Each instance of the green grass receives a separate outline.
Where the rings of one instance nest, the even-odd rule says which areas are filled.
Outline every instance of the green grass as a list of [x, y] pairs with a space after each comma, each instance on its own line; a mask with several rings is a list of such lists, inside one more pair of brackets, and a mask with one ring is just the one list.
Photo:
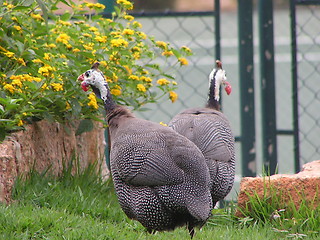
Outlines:
[[[61, 177], [57, 178], [44, 174], [33, 172], [28, 175], [25, 180], [18, 178], [13, 193], [14, 202], [9, 205], [0, 204], [0, 239], [87, 239], [130, 239], [134, 240], [143, 239], [153, 240], [160, 239], [190, 239], [186, 228], [179, 228], [171, 232], [163, 232], [152, 235], [148, 234], [140, 223], [129, 220], [121, 210], [114, 192], [112, 181], [102, 182], [95, 173], [93, 165], [83, 172], [79, 172], [73, 176], [67, 168]], [[213, 215], [203, 229], [196, 231], [195, 239], [231, 240], [236, 239], [254, 240], [259, 239], [267, 240], [282, 239], [319, 239], [319, 234], [311, 227], [299, 222], [294, 229], [289, 225], [281, 225], [272, 221], [262, 221], [254, 216], [249, 216], [239, 219], [234, 216], [235, 207], [222, 209], [213, 210]], [[308, 216], [309, 221], [319, 217], [314, 211], [312, 216]], [[313, 224], [318, 224], [319, 220]]]

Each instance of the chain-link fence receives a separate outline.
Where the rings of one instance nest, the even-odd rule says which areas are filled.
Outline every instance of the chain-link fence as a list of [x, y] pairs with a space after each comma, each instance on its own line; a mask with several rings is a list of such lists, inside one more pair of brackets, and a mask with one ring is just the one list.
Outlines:
[[298, 90], [298, 95], [299, 99], [298, 103], [299, 121], [299, 139], [301, 162], [303, 164], [313, 160], [320, 159], [320, 26], [320, 3], [318, 0], [318, 5], [314, 5], [316, 1], [297, 1], [296, 10], [296, 31], [297, 53], [297, 68]]
[[[167, 41], [176, 47], [187, 46], [193, 50], [193, 56], [188, 57], [189, 64], [187, 66], [171, 68], [170, 63], [160, 62], [165, 65], [164, 68], [175, 76], [179, 86], [177, 92], [179, 96], [178, 101], [173, 104], [169, 101], [160, 102], [159, 104], [149, 104], [150, 111], [137, 113], [137, 114], [146, 119], [158, 122], [160, 121], [167, 122], [176, 114], [186, 108], [197, 106], [203, 106], [207, 97], [208, 89], [208, 76], [215, 64], [215, 45], [214, 12], [203, 12], [201, 13], [193, 13], [155, 14], [144, 16], [135, 15], [135, 18], [141, 22], [143, 27], [143, 31], [159, 40]], [[173, 70], [178, 68], [178, 71]]]

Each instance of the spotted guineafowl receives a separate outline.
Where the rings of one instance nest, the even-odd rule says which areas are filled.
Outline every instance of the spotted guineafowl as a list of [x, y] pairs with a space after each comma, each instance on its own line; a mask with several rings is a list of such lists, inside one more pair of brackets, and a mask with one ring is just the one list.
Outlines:
[[110, 132], [111, 144], [110, 158], [111, 162], [111, 171], [118, 199], [122, 209], [129, 218], [139, 221], [149, 232], [171, 230], [179, 226], [187, 225], [192, 238], [195, 227], [200, 227], [206, 222], [210, 215], [213, 207], [210, 191], [210, 174], [203, 155], [199, 149], [189, 140], [168, 127], [135, 117], [127, 108], [116, 104], [113, 100], [107, 83], [103, 75], [98, 69], [98, 62], [92, 68], [79, 76], [83, 90], [91, 86], [95, 94], [103, 100]]
[[228, 194], [233, 186], [235, 174], [235, 163], [234, 140], [230, 125], [226, 117], [220, 111], [220, 106], [219, 102], [220, 96], [220, 84], [226, 85], [225, 89], [228, 95], [231, 91], [231, 86], [226, 80], [226, 75], [223, 69], [220, 61], [216, 61], [216, 68], [213, 69], [209, 76], [209, 95], [206, 107], [204, 108], [196, 108], [188, 109], [178, 114], [169, 122], [168, 126], [195, 143], [202, 152], [206, 159], [207, 164], [209, 168], [211, 181], [211, 192], [213, 203], [214, 205]]

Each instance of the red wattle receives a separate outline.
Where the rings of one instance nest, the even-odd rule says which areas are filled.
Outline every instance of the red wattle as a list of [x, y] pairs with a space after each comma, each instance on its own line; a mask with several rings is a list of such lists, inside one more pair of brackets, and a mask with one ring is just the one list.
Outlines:
[[230, 84], [230, 83], [226, 82], [226, 85], [225, 90], [228, 96], [229, 94], [230, 96], [231, 90], [232, 92], [232, 88]]
[[82, 83], [81, 86], [82, 88], [85, 92], [89, 90], [89, 87], [88, 89], [89, 85], [85, 83]]

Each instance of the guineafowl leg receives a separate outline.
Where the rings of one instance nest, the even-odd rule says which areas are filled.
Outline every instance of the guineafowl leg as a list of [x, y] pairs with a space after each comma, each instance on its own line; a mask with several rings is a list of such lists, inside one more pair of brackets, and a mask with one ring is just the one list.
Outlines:
[[158, 231], [151, 229], [147, 229], [147, 232], [150, 234], [154, 234]]
[[194, 227], [189, 225], [188, 224], [188, 228], [191, 239], [193, 238], [195, 231], [194, 232]]

